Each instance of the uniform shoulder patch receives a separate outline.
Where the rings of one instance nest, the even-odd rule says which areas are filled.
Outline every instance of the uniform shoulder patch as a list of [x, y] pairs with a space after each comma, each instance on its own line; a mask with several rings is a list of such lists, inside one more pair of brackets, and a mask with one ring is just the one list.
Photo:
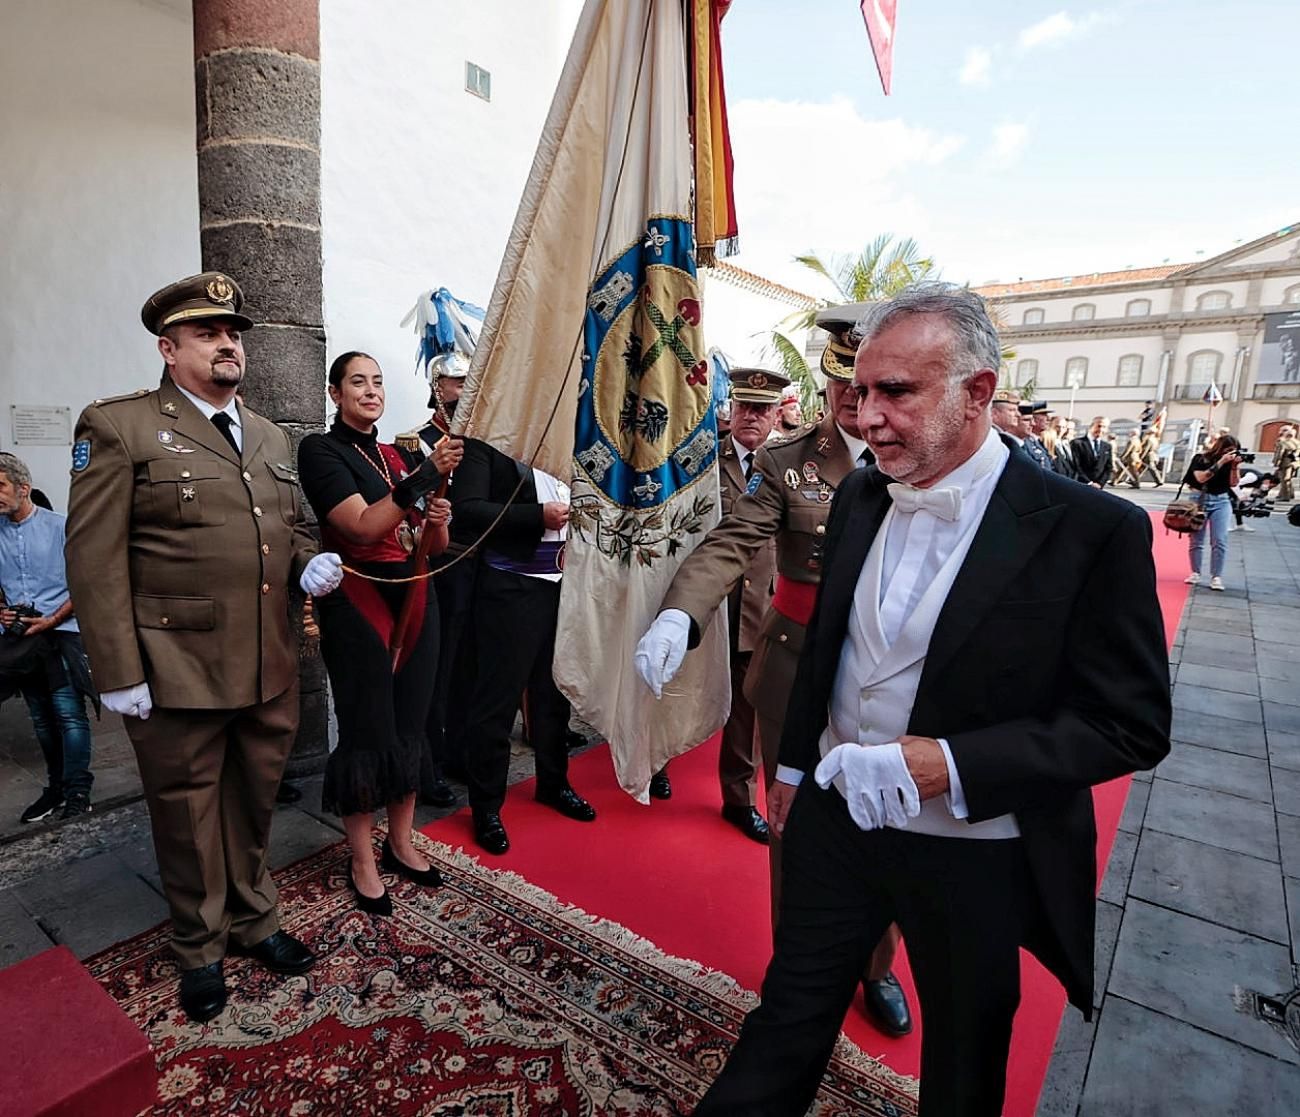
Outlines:
[[88, 466], [91, 455], [91, 442], [87, 440], [81, 440], [74, 443], [72, 450], [72, 469], [74, 473], [83, 471]]
[[759, 471], [754, 471], [751, 475], [746, 486], [745, 492], [749, 495], [755, 494], [761, 485], [764, 476]]

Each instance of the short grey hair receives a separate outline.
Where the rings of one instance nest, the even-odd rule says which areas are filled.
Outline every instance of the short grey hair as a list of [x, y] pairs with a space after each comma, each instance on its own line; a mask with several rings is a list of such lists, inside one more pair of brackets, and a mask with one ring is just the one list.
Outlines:
[[983, 299], [969, 288], [953, 283], [931, 281], [911, 285], [890, 299], [872, 305], [858, 322], [854, 330], [860, 341], [869, 340], [902, 318], [919, 314], [939, 315], [950, 327], [954, 336], [950, 376], [960, 378], [984, 368], [996, 371], [1000, 368], [1002, 352], [998, 334]]
[[29, 469], [23, 461], [11, 453], [5, 452], [0, 452], [0, 473], [4, 474], [15, 488], [32, 485], [32, 477]]

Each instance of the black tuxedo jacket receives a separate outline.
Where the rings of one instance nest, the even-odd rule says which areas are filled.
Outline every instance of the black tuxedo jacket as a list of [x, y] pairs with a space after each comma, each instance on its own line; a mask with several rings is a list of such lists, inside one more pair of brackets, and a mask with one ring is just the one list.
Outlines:
[[1084, 482], [1095, 482], [1103, 487], [1110, 481], [1113, 469], [1112, 448], [1106, 438], [1099, 441], [1099, 454], [1094, 454], [1091, 437], [1086, 435], [1074, 439], [1071, 443], [1077, 479]]
[[[1011, 812], [1017, 819], [1037, 898], [1024, 944], [1058, 976], [1075, 1004], [1088, 1016], [1092, 1006], [1097, 837], [1090, 786], [1158, 763], [1168, 753], [1171, 710], [1166, 642], [1156, 591], [1149, 517], [1136, 506], [1042, 470], [1014, 448], [934, 629], [909, 723], [908, 734], [948, 739], [973, 823]], [[779, 763], [811, 774], [815, 764], [860, 571], [890, 503], [884, 474], [872, 466], [849, 476], [834, 495], [824, 554], [824, 573], [785, 718]]]
[[519, 562], [532, 558], [545, 530], [542, 513], [531, 469], [479, 440], [467, 437], [462, 461], [455, 471], [451, 491], [454, 519], [466, 536], [476, 539], [491, 527], [491, 532], [479, 547], [480, 551], [495, 550]]

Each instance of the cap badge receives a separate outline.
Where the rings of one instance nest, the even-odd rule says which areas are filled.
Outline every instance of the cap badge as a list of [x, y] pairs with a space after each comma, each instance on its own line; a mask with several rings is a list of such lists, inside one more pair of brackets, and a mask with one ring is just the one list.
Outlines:
[[768, 378], [764, 373], [756, 372], [749, 376], [747, 382], [749, 387], [756, 389], [764, 389], [768, 384]]
[[206, 291], [210, 299], [215, 302], [224, 304], [233, 302], [234, 289], [231, 283], [223, 276], [219, 276], [208, 282], [206, 286]]

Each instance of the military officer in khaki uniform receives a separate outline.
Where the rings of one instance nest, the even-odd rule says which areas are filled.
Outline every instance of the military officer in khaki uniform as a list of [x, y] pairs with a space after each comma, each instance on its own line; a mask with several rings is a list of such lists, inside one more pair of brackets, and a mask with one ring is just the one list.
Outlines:
[[1297, 438], [1297, 427], [1287, 426], [1280, 430], [1278, 439], [1275, 444], [1273, 460], [1274, 470], [1278, 475], [1281, 483], [1279, 497], [1283, 501], [1294, 500], [1294, 479], [1300, 463], [1300, 438]]
[[[820, 312], [816, 323], [831, 334], [820, 365], [827, 379], [828, 414], [818, 423], [806, 425], [789, 439], [769, 443], [758, 452], [746, 493], [680, 567], [661, 605], [661, 612], [638, 648], [638, 669], [645, 662], [643, 677], [657, 693], [676, 671], [687, 648], [695, 646], [714, 609], [745, 570], [753, 555], [774, 538], [777, 555], [776, 593], [764, 619], [743, 689], [756, 713], [768, 787], [774, 780], [783, 720], [821, 575], [822, 552], [831, 501], [837, 486], [853, 470], [873, 460], [858, 429], [853, 365], [857, 340], [852, 331], [868, 304], [850, 304]], [[896, 927], [883, 937], [863, 978], [864, 998], [871, 1019], [887, 1034], [904, 1035], [913, 1027], [905, 995], [890, 969], [899, 939]], [[772, 910], [775, 921], [780, 895], [780, 836], [771, 832]]]
[[[743, 688], [763, 619], [772, 598], [776, 551], [770, 539], [753, 553], [749, 566], [725, 595], [728, 614], [732, 706], [722, 733], [718, 770], [723, 817], [753, 840], [767, 845], [770, 835], [766, 821], [756, 808], [757, 778], [761, 762], [754, 709]], [[730, 371], [731, 426], [719, 449], [722, 512], [724, 519], [752, 484], [757, 487], [762, 482], [756, 473], [756, 458], [778, 421], [790, 380], [781, 373], [755, 368], [737, 368]], [[667, 767], [657, 774], [651, 788], [653, 797], [667, 798]]]
[[304, 526], [292, 450], [284, 431], [236, 401], [245, 363], [241, 332], [254, 324], [240, 312], [243, 298], [236, 282], [216, 272], [181, 279], [152, 296], [141, 311], [144, 324], [157, 338], [166, 369], [158, 389], [92, 403], [79, 418], [73, 457], [66, 549], [68, 573], [94, 678], [105, 706], [122, 715], [137, 756], [182, 974], [181, 1004], [193, 1020], [211, 1019], [226, 1003], [222, 961], [229, 945], [278, 972], [303, 973], [315, 959], [302, 943], [279, 929], [276, 890], [267, 868], [267, 845], [274, 798], [298, 725], [298, 645], [290, 624], [288, 590], [292, 578], [312, 593], [326, 593], [342, 579], [337, 555], [320, 555]]

